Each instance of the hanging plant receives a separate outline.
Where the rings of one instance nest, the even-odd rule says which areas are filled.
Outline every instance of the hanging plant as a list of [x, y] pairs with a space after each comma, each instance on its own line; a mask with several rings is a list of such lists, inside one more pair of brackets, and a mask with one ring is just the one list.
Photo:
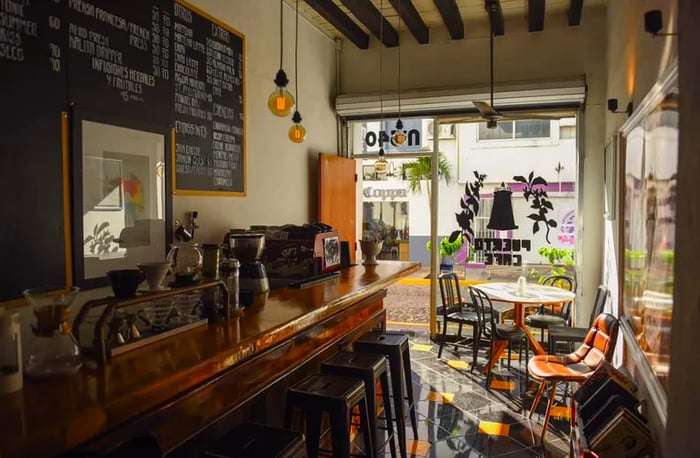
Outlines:
[[531, 208], [537, 211], [526, 216], [533, 221], [533, 234], [539, 233], [540, 227], [540, 223], [544, 224], [546, 231], [545, 237], [547, 242], [551, 244], [549, 238], [550, 228], [557, 228], [557, 222], [553, 219], [548, 219], [548, 215], [549, 211], [554, 209], [553, 204], [549, 201], [546, 189], [547, 183], [545, 179], [540, 176], [534, 177], [534, 171], [531, 171], [527, 179], [523, 176], [514, 176], [512, 180], [525, 184], [523, 195], [526, 201], [529, 202], [532, 196]]
[[474, 218], [478, 215], [480, 207], [480, 190], [483, 186], [484, 181], [487, 176], [486, 174], [479, 174], [476, 170], [473, 172], [476, 179], [472, 182], [465, 183], [465, 191], [460, 201], [460, 205], [462, 209], [461, 213], [456, 213], [456, 219], [461, 229], [452, 232], [449, 238], [449, 242], [455, 242], [459, 237], [464, 236], [470, 244], [473, 242], [474, 236], [472, 225]]

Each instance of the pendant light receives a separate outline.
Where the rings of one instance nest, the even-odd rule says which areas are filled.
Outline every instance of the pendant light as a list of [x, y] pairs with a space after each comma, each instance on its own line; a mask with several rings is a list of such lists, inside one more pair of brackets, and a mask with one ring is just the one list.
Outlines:
[[487, 226], [488, 229], [504, 231], [518, 229], [518, 225], [515, 225], [511, 198], [512, 192], [502, 181], [500, 188], [496, 188], [494, 192], [492, 211]]
[[399, 17], [398, 30], [398, 99], [398, 118], [395, 127], [395, 131], [391, 138], [391, 143], [395, 146], [400, 146], [404, 144], [406, 137], [403, 123], [401, 119], [401, 47], [400, 43], [401, 39], [401, 30], [402, 20], [401, 9], [402, 1], [399, 0], [398, 13]]
[[374, 168], [375, 174], [380, 175], [386, 174], [388, 170], [388, 162], [385, 157], [385, 152], [383, 146], [382, 132], [383, 126], [383, 62], [382, 57], [383, 35], [383, 22], [382, 18], [383, 10], [383, 1], [380, 0], [379, 17], [380, 22], [379, 29], [379, 86], [380, 108], [380, 112], [379, 143], [380, 148], [378, 154], [378, 158], [374, 164]]
[[297, 100], [296, 110], [294, 112], [292, 119], [294, 125], [289, 129], [288, 134], [290, 141], [297, 143], [302, 143], [306, 136], [306, 129], [301, 124], [302, 118], [298, 110], [299, 102], [298, 79], [298, 23], [299, 19], [298, 6], [298, 0], [295, 0], [295, 48], [294, 66], [295, 88], [295, 92]]
[[294, 104], [294, 98], [289, 92], [286, 87], [289, 82], [288, 78], [283, 68], [283, 0], [280, 0], [280, 67], [275, 77], [274, 81], [277, 86], [268, 99], [268, 107], [275, 116], [285, 117], [289, 115]]

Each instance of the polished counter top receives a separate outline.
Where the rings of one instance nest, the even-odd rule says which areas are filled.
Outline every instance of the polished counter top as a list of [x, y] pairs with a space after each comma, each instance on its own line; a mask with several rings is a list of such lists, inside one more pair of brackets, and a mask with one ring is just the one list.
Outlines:
[[77, 375], [48, 381], [25, 378], [23, 391], [0, 397], [0, 457], [52, 455], [62, 453], [124, 424], [134, 417], [144, 414], [196, 387], [203, 382], [276, 345], [293, 335], [321, 321], [386, 288], [400, 278], [418, 269], [419, 263], [380, 261], [377, 266], [355, 266], [342, 270], [340, 276], [303, 289], [285, 288], [272, 291], [264, 304], [245, 308], [243, 316], [195, 329], [114, 358], [102, 367], [83, 367]]

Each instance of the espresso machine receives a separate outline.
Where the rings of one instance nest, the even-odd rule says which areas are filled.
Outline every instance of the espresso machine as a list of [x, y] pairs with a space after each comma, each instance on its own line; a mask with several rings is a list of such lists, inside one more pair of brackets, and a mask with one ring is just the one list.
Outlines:
[[228, 238], [230, 251], [230, 255], [235, 258], [240, 262], [239, 280], [239, 288], [240, 303], [243, 307], [255, 304], [264, 304], [270, 289], [267, 275], [265, 267], [261, 261], [264, 249], [265, 241], [265, 236], [261, 233], [229, 233]]

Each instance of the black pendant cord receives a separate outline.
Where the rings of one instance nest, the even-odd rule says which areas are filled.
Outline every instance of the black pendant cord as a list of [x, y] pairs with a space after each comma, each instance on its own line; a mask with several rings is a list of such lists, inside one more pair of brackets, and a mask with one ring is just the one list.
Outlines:
[[299, 17], [298, 8], [298, 0], [295, 0], [295, 16], [296, 14], [295, 23], [295, 55], [294, 60], [295, 88], [296, 104], [296, 108], [295, 110], [298, 114], [299, 110], [299, 100], [300, 100], [298, 88], [298, 21]]
[[[384, 46], [383, 41], [383, 0], [380, 0], [380, 6], [379, 17], [380, 21], [379, 30], [379, 40], [380, 38], [379, 47], [379, 87], [380, 109], [380, 139], [381, 137], [381, 131], [383, 128], [383, 70], [382, 47]], [[380, 147], [379, 154], [381, 157], [384, 153], [381, 140], [379, 141]]]
[[283, 69], [283, 42], [284, 44], [283, 37], [283, 0], [280, 0], [280, 62], [279, 69]]
[[401, 32], [402, 20], [401, 12], [402, 8], [402, 0], [399, 0], [399, 5], [398, 12], [399, 16], [398, 31], [398, 84], [398, 113], [397, 128], [402, 129], [399, 125], [401, 121], [401, 47], [400, 42], [401, 38], [400, 36]]
[[491, 108], [495, 110], [494, 105], [494, 58], [493, 54], [494, 50], [494, 35], [491, 29], [490, 36], [490, 81], [491, 103]]

